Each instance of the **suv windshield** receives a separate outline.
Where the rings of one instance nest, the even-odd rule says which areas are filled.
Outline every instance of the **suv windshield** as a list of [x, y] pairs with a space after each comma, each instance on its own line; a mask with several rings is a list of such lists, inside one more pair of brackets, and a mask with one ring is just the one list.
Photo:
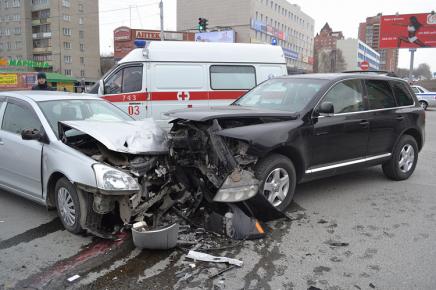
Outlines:
[[[111, 104], [103, 100], [94, 100], [90, 99], [74, 100], [60, 100], [39, 102], [38, 104], [56, 135], [58, 136], [58, 122], [61, 121], [89, 120], [98, 121], [132, 121], [134, 120], [118, 108]], [[72, 131], [70, 134], [74, 134]]]
[[265, 82], [252, 90], [233, 103], [235, 105], [279, 110], [293, 112], [301, 111], [321, 88], [324, 85], [328, 82], [327, 80], [315, 79], [290, 78], [288, 79], [273, 79]]

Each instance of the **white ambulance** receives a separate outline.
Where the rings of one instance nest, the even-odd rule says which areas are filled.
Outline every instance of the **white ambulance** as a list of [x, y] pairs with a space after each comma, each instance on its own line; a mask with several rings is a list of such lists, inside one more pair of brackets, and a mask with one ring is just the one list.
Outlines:
[[220, 43], [166, 41], [148, 42], [143, 48], [137, 48], [133, 50], [102, 78], [94, 90], [102, 97], [109, 101], [113, 102], [123, 110], [136, 119], [152, 117], [162, 126], [168, 126], [168, 118], [163, 113], [175, 109], [205, 106], [227, 105], [258, 84], [272, 77], [287, 74], [286, 63], [282, 49], [278, 46], [263, 44]]

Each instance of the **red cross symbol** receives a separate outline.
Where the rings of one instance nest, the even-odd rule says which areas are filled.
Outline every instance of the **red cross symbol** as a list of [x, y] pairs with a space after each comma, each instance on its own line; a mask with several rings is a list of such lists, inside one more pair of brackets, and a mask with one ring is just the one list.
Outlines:
[[181, 91], [183, 92], [178, 92], [177, 95], [177, 99], [180, 101], [189, 101], [190, 97], [190, 96], [189, 92], [187, 92]]

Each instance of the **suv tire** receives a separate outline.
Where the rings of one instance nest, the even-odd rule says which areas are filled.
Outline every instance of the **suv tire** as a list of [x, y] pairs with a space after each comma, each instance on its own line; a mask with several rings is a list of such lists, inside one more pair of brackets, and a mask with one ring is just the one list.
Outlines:
[[415, 169], [417, 163], [418, 157], [418, 148], [416, 140], [412, 136], [408, 135], [403, 135], [395, 146], [394, 149], [393, 154], [391, 159], [382, 165], [383, 171], [385, 175], [389, 178], [393, 180], [403, 180], [408, 179]]
[[82, 232], [83, 230], [81, 226], [81, 218], [82, 216], [80, 204], [77, 192], [75, 187], [67, 178], [63, 177], [58, 180], [55, 187], [55, 199], [57, 211], [59, 217], [62, 223], [66, 229], [72, 233], [76, 234]]
[[255, 169], [255, 176], [260, 180], [259, 193], [265, 196], [272, 205], [279, 211], [284, 211], [291, 202], [295, 191], [296, 181], [296, 173], [295, 168], [291, 160], [280, 154], [271, 154], [257, 163]]

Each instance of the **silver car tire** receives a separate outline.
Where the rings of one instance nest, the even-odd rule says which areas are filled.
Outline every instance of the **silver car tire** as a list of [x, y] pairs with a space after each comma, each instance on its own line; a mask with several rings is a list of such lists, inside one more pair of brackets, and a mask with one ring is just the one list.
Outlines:
[[55, 188], [55, 199], [57, 211], [59, 217], [62, 223], [66, 229], [72, 233], [77, 234], [83, 231], [81, 224], [81, 210], [80, 203], [77, 192], [75, 187], [67, 178], [62, 178], [57, 181]]

